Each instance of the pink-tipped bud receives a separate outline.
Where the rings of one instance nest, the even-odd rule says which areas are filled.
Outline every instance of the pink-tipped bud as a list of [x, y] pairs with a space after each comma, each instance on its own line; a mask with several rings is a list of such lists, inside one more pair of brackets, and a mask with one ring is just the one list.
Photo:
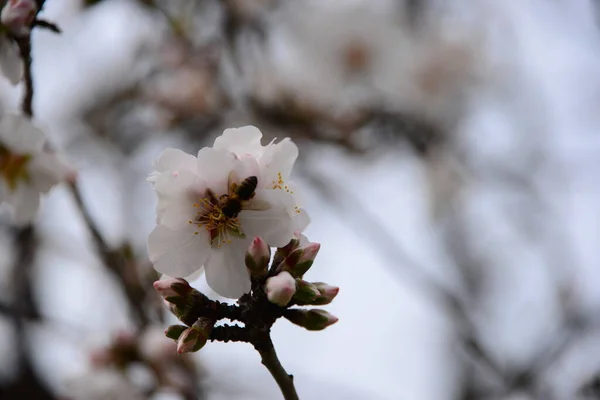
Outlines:
[[256, 237], [250, 245], [246, 253], [245, 260], [246, 267], [252, 276], [257, 278], [264, 277], [266, 274], [271, 255], [271, 250], [267, 243], [261, 237]]
[[211, 300], [203, 294], [191, 287], [187, 281], [181, 278], [170, 278], [154, 282], [154, 287], [163, 298], [163, 302], [169, 311], [185, 324], [190, 325], [194, 323], [201, 316], [203, 311], [212, 304]]
[[171, 298], [169, 297], [185, 296], [191, 293], [193, 289], [185, 279], [181, 278], [168, 278], [154, 282], [153, 286], [161, 296], [166, 299]]
[[315, 285], [301, 279], [296, 279], [296, 292], [293, 297], [295, 301], [299, 304], [310, 304], [321, 294]]
[[284, 312], [284, 317], [293, 323], [312, 331], [322, 330], [338, 321], [338, 318], [334, 316], [325, 310], [317, 309], [303, 310], [305, 309], [289, 309]]
[[12, 34], [20, 36], [29, 34], [33, 20], [34, 20], [38, 9], [37, 4], [35, 0], [9, 0], [5, 5], [0, 14], [0, 21]]
[[299, 246], [303, 244], [303, 240], [307, 242], [306, 237], [302, 236], [301, 231], [295, 231], [294, 236], [287, 245], [276, 250], [273, 260], [273, 265], [277, 267], [280, 264], [284, 261], [284, 259], [290, 255], [290, 253], [297, 249]]
[[311, 242], [295, 250], [284, 260], [282, 268], [290, 272], [294, 277], [301, 278], [312, 266], [320, 248], [320, 244]]
[[215, 321], [207, 318], [201, 317], [192, 326], [184, 330], [180, 335], [177, 344], [177, 352], [180, 354], [191, 352], [195, 352], [201, 349], [206, 343], [212, 331]]
[[289, 272], [283, 271], [277, 275], [266, 280], [265, 290], [269, 301], [283, 307], [289, 303], [296, 291], [296, 281]]
[[321, 282], [315, 282], [314, 284], [320, 294], [311, 304], [316, 305], [325, 305], [330, 303], [336, 297], [339, 292], [339, 287], [329, 285], [325, 283]]

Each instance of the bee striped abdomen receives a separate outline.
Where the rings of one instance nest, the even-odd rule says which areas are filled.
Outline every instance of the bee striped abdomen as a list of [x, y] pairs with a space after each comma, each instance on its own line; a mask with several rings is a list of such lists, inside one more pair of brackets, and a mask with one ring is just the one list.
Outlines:
[[235, 193], [239, 199], [245, 201], [250, 200], [254, 196], [256, 188], [257, 188], [258, 180], [256, 176], [250, 176], [242, 181], [238, 187], [236, 188]]

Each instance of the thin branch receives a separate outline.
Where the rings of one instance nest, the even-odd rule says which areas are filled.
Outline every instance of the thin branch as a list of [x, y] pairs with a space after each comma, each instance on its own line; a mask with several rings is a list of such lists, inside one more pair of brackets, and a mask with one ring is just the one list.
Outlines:
[[271, 343], [271, 346], [258, 350], [261, 356], [261, 362], [268, 370], [278, 385], [283, 395], [285, 400], [299, 400], [299, 398], [294, 385], [293, 376], [287, 373], [281, 364], [278, 358], [275, 349]]
[[31, 42], [31, 35], [29, 34], [23, 37], [15, 38], [15, 40], [19, 48], [20, 56], [23, 62], [24, 74], [23, 81], [24, 79], [24, 94], [21, 107], [23, 113], [29, 117], [33, 117], [33, 97], [34, 93], [32, 71]]

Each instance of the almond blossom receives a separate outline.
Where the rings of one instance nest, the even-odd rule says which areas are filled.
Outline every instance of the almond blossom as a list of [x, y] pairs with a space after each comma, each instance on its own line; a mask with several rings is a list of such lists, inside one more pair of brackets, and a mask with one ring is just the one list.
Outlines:
[[0, 13], [1, 28], [0, 33], [0, 69], [13, 85], [18, 84], [23, 75], [23, 65], [17, 44], [11, 36], [23, 36], [30, 33], [30, 28], [38, 9], [36, 2], [33, 0], [8, 0]]
[[19, 54], [19, 50], [17, 44], [7, 36], [0, 33], [0, 68], [2, 72], [8, 79], [12, 85], [17, 85], [23, 77], [23, 64]]
[[153, 184], [158, 197], [157, 214], [157, 226], [151, 233], [148, 240], [149, 256], [157, 271], [169, 276], [186, 277], [204, 267], [208, 285], [223, 297], [236, 298], [250, 290], [250, 280], [244, 263], [245, 253], [253, 238], [260, 236], [272, 247], [285, 246], [293, 236], [295, 231], [304, 229], [309, 222], [306, 213], [298, 206], [293, 188], [289, 182], [290, 173], [298, 154], [298, 148], [288, 139], [262, 147], [260, 143], [262, 135], [256, 127], [245, 127], [235, 130], [226, 130], [222, 136], [216, 139], [213, 148], [202, 148], [196, 157], [177, 149], [165, 149], [155, 164], [155, 170], [148, 178]]
[[44, 133], [30, 122], [26, 117], [7, 113], [0, 121], [0, 203], [5, 203], [12, 207], [15, 223], [28, 223], [36, 214], [40, 201], [40, 194], [49, 192], [53, 186], [72, 175], [72, 170], [55, 154], [44, 150], [45, 140]]

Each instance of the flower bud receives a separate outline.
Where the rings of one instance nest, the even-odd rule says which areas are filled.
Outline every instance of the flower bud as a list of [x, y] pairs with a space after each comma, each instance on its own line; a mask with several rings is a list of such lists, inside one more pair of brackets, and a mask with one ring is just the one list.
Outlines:
[[177, 346], [177, 352], [180, 354], [191, 352], [195, 352], [201, 349], [206, 343], [209, 337], [215, 322], [214, 320], [203, 317], [197, 320], [192, 326], [184, 330], [179, 336]]
[[289, 309], [284, 312], [284, 317], [293, 323], [312, 331], [322, 330], [338, 321], [338, 318], [324, 310], [318, 309], [312, 309], [308, 310], [300, 309]]
[[336, 297], [339, 292], [339, 287], [327, 285], [326, 283], [320, 282], [313, 283], [319, 292], [319, 296], [310, 304], [315, 305], [325, 305], [330, 303]]
[[187, 329], [187, 327], [183, 325], [170, 325], [164, 332], [166, 337], [177, 341], [182, 333]]
[[302, 236], [299, 230], [294, 232], [294, 236], [286, 246], [277, 249], [274, 256], [273, 261], [273, 265], [277, 267], [278, 265], [282, 263], [287, 256], [293, 251], [297, 249], [302, 243], [303, 240], [306, 240], [306, 237]]
[[26, 35], [30, 32], [30, 28], [38, 10], [38, 8], [35, 0], [8, 0], [0, 14], [1, 23], [14, 35]]
[[179, 305], [186, 302], [186, 299], [194, 290], [185, 279], [179, 278], [169, 278], [154, 282], [153, 286], [161, 296], [168, 302]]
[[154, 283], [154, 287], [163, 298], [163, 302], [170, 312], [187, 325], [193, 324], [208, 309], [215, 305], [208, 297], [190, 286], [188, 282], [181, 278], [168, 278], [170, 279], [159, 280]]
[[295, 279], [291, 276], [289, 272], [283, 271], [277, 275], [266, 280], [265, 290], [269, 301], [283, 307], [289, 303], [296, 291], [296, 284]]
[[264, 277], [266, 274], [271, 255], [271, 250], [267, 243], [261, 237], [255, 237], [246, 253], [245, 260], [246, 267], [252, 276], [257, 278]]
[[314, 284], [307, 282], [301, 279], [296, 279], [296, 292], [293, 298], [300, 304], [310, 304], [321, 294], [317, 288]]
[[320, 244], [311, 242], [306, 245], [295, 250], [283, 261], [282, 269], [290, 272], [294, 277], [301, 278], [311, 267], [320, 248]]

